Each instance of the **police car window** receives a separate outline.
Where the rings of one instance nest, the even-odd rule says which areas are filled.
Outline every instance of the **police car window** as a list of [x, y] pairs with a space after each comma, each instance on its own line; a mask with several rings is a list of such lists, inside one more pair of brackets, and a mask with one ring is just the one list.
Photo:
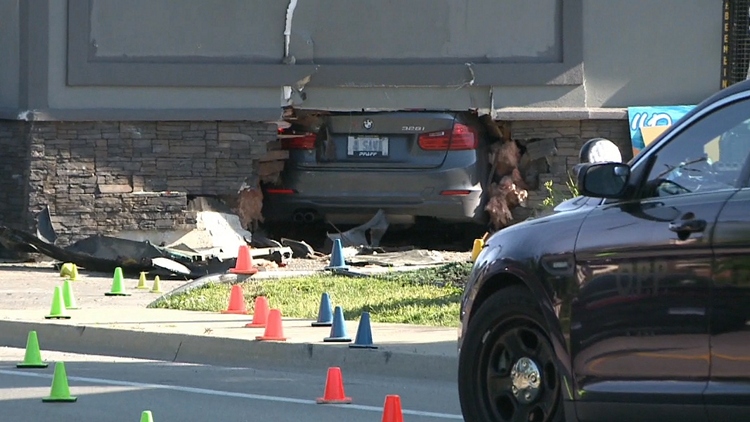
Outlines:
[[658, 151], [656, 159], [643, 190], [643, 197], [658, 197], [705, 192], [736, 188], [743, 166], [750, 151], [750, 100], [743, 100], [714, 111], [679, 133]]

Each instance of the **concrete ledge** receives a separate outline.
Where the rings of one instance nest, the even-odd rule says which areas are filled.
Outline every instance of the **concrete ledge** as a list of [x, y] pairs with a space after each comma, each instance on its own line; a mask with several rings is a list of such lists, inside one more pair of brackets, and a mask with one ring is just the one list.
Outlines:
[[12, 347], [25, 348], [28, 331], [37, 330], [43, 357], [45, 350], [158, 360], [235, 367], [261, 367], [265, 365], [272, 365], [311, 370], [323, 370], [332, 366], [339, 366], [346, 370], [395, 377], [455, 381], [457, 376], [457, 356], [429, 355], [389, 350], [382, 347], [378, 350], [350, 349], [347, 344], [322, 344], [306, 343], [262, 342], [246, 339], [215, 337], [177, 333], [154, 332], [61, 323], [14, 321], [2, 320], [0, 324], [0, 345]]
[[517, 121], [521, 120], [623, 120], [627, 119], [627, 108], [608, 108], [566, 107], [507, 107], [494, 110], [494, 120], [501, 120]]

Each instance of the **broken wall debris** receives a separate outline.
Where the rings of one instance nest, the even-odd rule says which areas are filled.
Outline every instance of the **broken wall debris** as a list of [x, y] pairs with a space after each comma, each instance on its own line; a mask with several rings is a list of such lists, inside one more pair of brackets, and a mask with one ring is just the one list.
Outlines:
[[618, 145], [626, 161], [632, 158], [628, 122], [624, 120], [576, 120], [574, 121], [514, 121], [496, 122], [497, 130], [493, 133], [502, 135], [502, 140], [491, 145], [490, 161], [493, 169], [488, 189], [488, 201], [486, 207], [494, 228], [499, 229], [533, 216], [547, 196], [544, 183], [549, 181], [558, 186], [567, 186], [569, 170], [579, 163], [579, 151], [585, 141], [598, 137], [606, 138]]

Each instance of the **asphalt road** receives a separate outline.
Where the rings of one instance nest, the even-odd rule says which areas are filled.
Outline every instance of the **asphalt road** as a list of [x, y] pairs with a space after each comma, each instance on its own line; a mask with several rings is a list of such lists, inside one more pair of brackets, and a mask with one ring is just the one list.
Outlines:
[[[154, 422], [211, 421], [306, 421], [337, 422], [380, 421], [385, 395], [392, 394], [400, 395], [405, 420], [417, 422], [461, 420], [455, 382], [424, 381], [376, 377], [349, 372], [343, 374], [346, 395], [352, 397], [354, 403], [346, 405], [319, 405], [314, 400], [324, 394], [326, 373], [275, 368], [234, 368], [173, 363], [42, 351], [43, 359], [51, 363], [47, 369], [17, 369], [15, 364], [23, 359], [24, 349], [0, 348], [0, 419], [4, 422], [38, 421], [75, 422], [81, 421], [114, 422], [139, 421], [142, 410], [152, 410]], [[41, 399], [50, 393], [54, 361], [65, 362], [71, 394], [79, 398], [76, 403], [43, 403]]]

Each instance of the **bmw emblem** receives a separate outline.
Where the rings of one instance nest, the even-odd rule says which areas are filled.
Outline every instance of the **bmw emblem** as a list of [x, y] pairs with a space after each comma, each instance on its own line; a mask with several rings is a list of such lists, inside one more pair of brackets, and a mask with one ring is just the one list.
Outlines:
[[364, 128], [368, 130], [372, 128], [373, 124], [373, 121], [370, 119], [365, 119], [362, 124]]

